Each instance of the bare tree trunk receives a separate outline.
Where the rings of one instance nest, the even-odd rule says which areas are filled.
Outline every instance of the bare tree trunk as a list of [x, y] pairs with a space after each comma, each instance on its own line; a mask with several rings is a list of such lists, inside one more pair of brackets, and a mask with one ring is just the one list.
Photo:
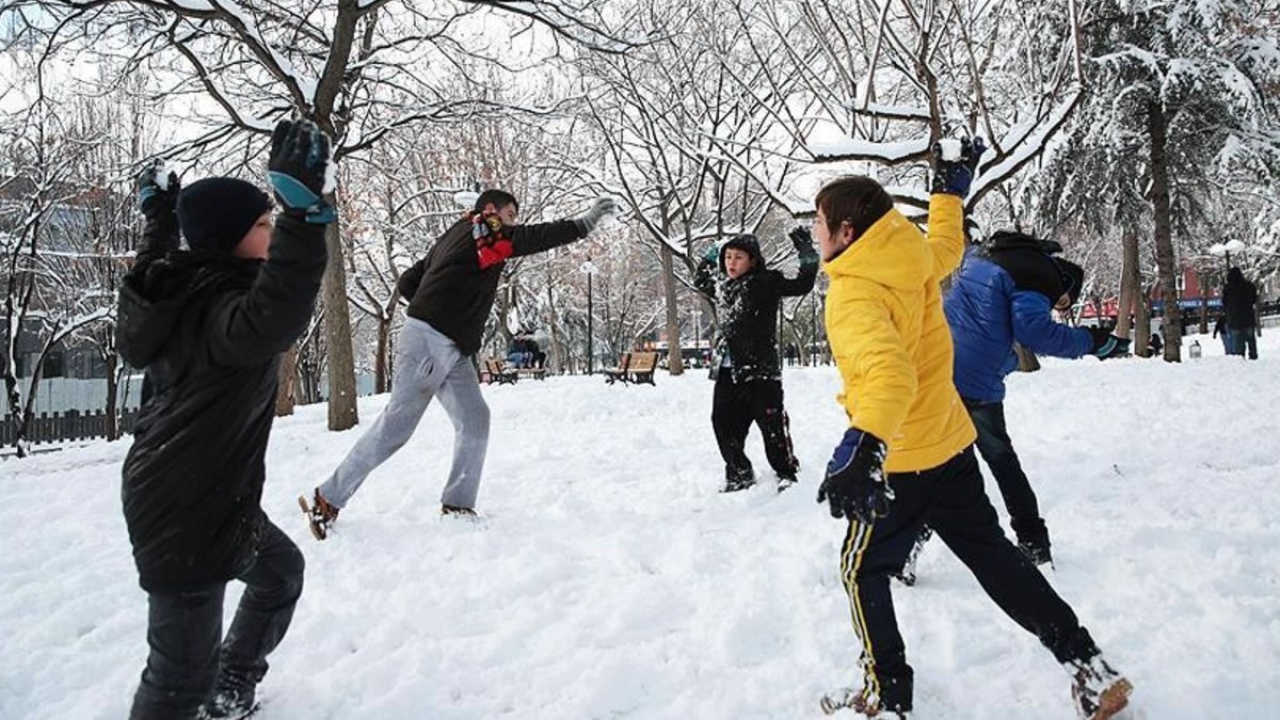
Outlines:
[[[1116, 332], [1116, 336], [1128, 338], [1132, 336], [1131, 313], [1136, 312], [1137, 299], [1140, 291], [1138, 260], [1138, 235], [1132, 228], [1124, 232], [1122, 240], [1122, 272]], [[1098, 313], [1101, 322], [1101, 309]]]
[[391, 320], [389, 316], [378, 317], [377, 326], [377, 341], [375, 361], [375, 394], [382, 394], [388, 391], [387, 373], [388, 359], [389, 333]]
[[[1135, 326], [1133, 340], [1133, 353], [1141, 357], [1149, 357], [1149, 346], [1151, 334], [1151, 318], [1149, 297], [1150, 293], [1148, 289], [1139, 293], [1135, 300], [1133, 311]], [[1165, 307], [1168, 308], [1168, 300], [1165, 300]], [[1168, 322], [1166, 314], [1166, 323]]]
[[118, 355], [113, 351], [109, 351], [105, 356], [107, 389], [105, 404], [105, 433], [107, 441], [114, 441], [121, 437], [118, 406], [118, 388], [119, 378], [117, 370], [118, 362]]
[[663, 274], [663, 282], [666, 307], [666, 327], [668, 342], [668, 366], [669, 374], [674, 376], [683, 375], [683, 351], [677, 302], [677, 291], [674, 270], [674, 258], [670, 246], [664, 243], [661, 249], [661, 262]]
[[1181, 344], [1181, 315], [1176, 284], [1178, 273], [1177, 261], [1171, 235], [1169, 180], [1166, 161], [1167, 119], [1159, 99], [1148, 102], [1148, 123], [1151, 145], [1151, 197], [1154, 219], [1154, 236], [1157, 264], [1160, 276], [1160, 285], [1164, 301], [1164, 359], [1169, 362], [1180, 362]]
[[294, 412], [297, 396], [296, 389], [297, 361], [299, 352], [298, 346], [294, 344], [280, 356], [277, 372], [277, 378], [278, 382], [275, 406], [275, 417], [291, 416]]
[[[323, 283], [324, 324], [328, 353], [329, 400], [328, 405], [328, 429], [332, 431], [346, 430], [358, 424], [357, 400], [355, 379], [352, 336], [350, 325], [340, 228], [336, 221], [327, 225], [326, 240], [329, 256]], [[330, 196], [329, 201], [336, 204], [336, 198]]]

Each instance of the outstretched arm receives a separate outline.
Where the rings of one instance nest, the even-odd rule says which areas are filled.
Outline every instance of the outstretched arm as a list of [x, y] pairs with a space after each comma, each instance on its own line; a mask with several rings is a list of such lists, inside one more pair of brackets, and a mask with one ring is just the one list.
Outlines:
[[1051, 315], [1051, 306], [1047, 297], [1040, 292], [1029, 290], [1015, 290], [1012, 296], [1012, 324], [1014, 339], [1021, 345], [1037, 354], [1068, 358], [1078, 358], [1090, 353], [1094, 344], [1093, 337], [1088, 331], [1056, 322]]
[[553, 222], [503, 228], [511, 236], [512, 246], [512, 256], [521, 256], [534, 254], [587, 237], [605, 216], [615, 213], [617, 209], [616, 202], [610, 197], [605, 196], [597, 199], [585, 213], [575, 218]]

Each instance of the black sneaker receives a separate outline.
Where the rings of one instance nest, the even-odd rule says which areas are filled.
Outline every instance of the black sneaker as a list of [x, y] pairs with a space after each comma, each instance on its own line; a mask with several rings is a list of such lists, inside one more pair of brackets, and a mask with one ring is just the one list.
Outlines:
[[479, 516], [473, 508], [459, 506], [455, 506], [444, 504], [441, 509], [441, 515], [446, 517], [450, 516], [470, 520], [478, 520]]
[[787, 475], [779, 475], [777, 482], [777, 492], [780, 493], [784, 491], [798, 482], [798, 480], [794, 474], [789, 474]]
[[858, 714], [867, 717], [874, 717], [880, 720], [909, 720], [908, 711], [901, 711], [889, 710], [882, 707], [878, 698], [874, 693], [865, 690], [859, 691], [852, 688], [841, 688], [841, 689], [823, 696], [820, 701], [820, 707], [825, 715], [832, 715], [843, 709], [849, 709]]
[[722, 493], [728, 493], [740, 491], [753, 487], [756, 483], [753, 469], [749, 464], [745, 467], [739, 468], [726, 467], [725, 472], [725, 483], [721, 490]]
[[1132, 684], [1117, 672], [1099, 654], [1086, 661], [1071, 661], [1063, 665], [1073, 676], [1072, 695], [1081, 720], [1108, 720], [1124, 709], [1128, 704], [1128, 698], [1133, 689]]
[[1050, 550], [1048, 546], [1037, 543], [1030, 543], [1020, 542], [1018, 546], [1021, 551], [1037, 566], [1049, 565], [1052, 566], [1052, 559]]
[[250, 717], [256, 713], [259, 707], [255, 700], [255, 691], [253, 687], [236, 687], [221, 683], [213, 697], [202, 705], [197, 715], [197, 720], [242, 720]]

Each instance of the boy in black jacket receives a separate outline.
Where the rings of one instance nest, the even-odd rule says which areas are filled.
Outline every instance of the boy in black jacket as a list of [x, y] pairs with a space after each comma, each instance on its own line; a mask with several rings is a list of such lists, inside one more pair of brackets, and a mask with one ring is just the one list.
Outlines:
[[[304, 562], [300, 551], [266, 516], [259, 504], [265, 477], [264, 459], [274, 412], [279, 354], [293, 344], [309, 323], [326, 262], [325, 227], [335, 216], [323, 199], [330, 141], [312, 123], [283, 121], [275, 128], [268, 167], [275, 195], [283, 210], [273, 229], [270, 198], [257, 187], [233, 178], [204, 179], [179, 192], [177, 175], [151, 167], [140, 177], [140, 206], [146, 220], [143, 245], [120, 293], [117, 341], [120, 354], [134, 367], [144, 368], [149, 394], [139, 413], [133, 443], [123, 464], [123, 507], [141, 586], [149, 594], [148, 660], [133, 702], [130, 720], [174, 720], [245, 717], [255, 709], [255, 689], [267, 670], [266, 657], [284, 637], [302, 589]], [[221, 637], [225, 583], [237, 578], [247, 585], [225, 640]], [[189, 251], [178, 250], [179, 229], [188, 241]]]
[[299, 498], [315, 538], [323, 541], [343, 508], [373, 470], [406, 444], [433, 398], [437, 397], [455, 427], [453, 462], [442, 496], [442, 514], [475, 517], [474, 508], [487, 449], [490, 412], [481, 394], [472, 356], [479, 350], [483, 331], [493, 305], [506, 259], [537, 253], [586, 237], [616, 206], [612, 198], [600, 197], [583, 216], [546, 223], [518, 225], [518, 200], [503, 190], [487, 190], [478, 197], [474, 209], [452, 225], [433, 245], [425, 257], [400, 276], [397, 289], [409, 304], [397, 344], [392, 391], [386, 408], [325, 483], [315, 489], [311, 505], [305, 496]]
[[712, 373], [716, 380], [714, 395], [712, 421], [719, 449], [725, 462], [725, 493], [745, 489], [755, 484], [753, 468], [743, 449], [752, 421], [759, 425], [769, 463], [777, 475], [779, 492], [795, 483], [799, 463], [794, 456], [783, 401], [780, 366], [777, 348], [777, 316], [781, 296], [802, 296], [813, 288], [819, 263], [810, 232], [796, 227], [789, 236], [799, 255], [800, 267], [795, 279], [787, 279], [780, 271], [767, 269], [757, 239], [751, 235], [737, 235], [718, 248], [710, 247], [695, 275], [695, 287], [716, 301], [719, 334]]

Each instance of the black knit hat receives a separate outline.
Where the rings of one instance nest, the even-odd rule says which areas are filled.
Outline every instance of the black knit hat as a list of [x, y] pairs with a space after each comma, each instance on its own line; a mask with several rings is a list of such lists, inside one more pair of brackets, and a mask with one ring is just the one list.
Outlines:
[[177, 203], [177, 215], [181, 231], [191, 249], [216, 254], [229, 254], [240, 242], [260, 217], [273, 207], [270, 198], [253, 184], [235, 178], [217, 177], [198, 181], [180, 191]]

